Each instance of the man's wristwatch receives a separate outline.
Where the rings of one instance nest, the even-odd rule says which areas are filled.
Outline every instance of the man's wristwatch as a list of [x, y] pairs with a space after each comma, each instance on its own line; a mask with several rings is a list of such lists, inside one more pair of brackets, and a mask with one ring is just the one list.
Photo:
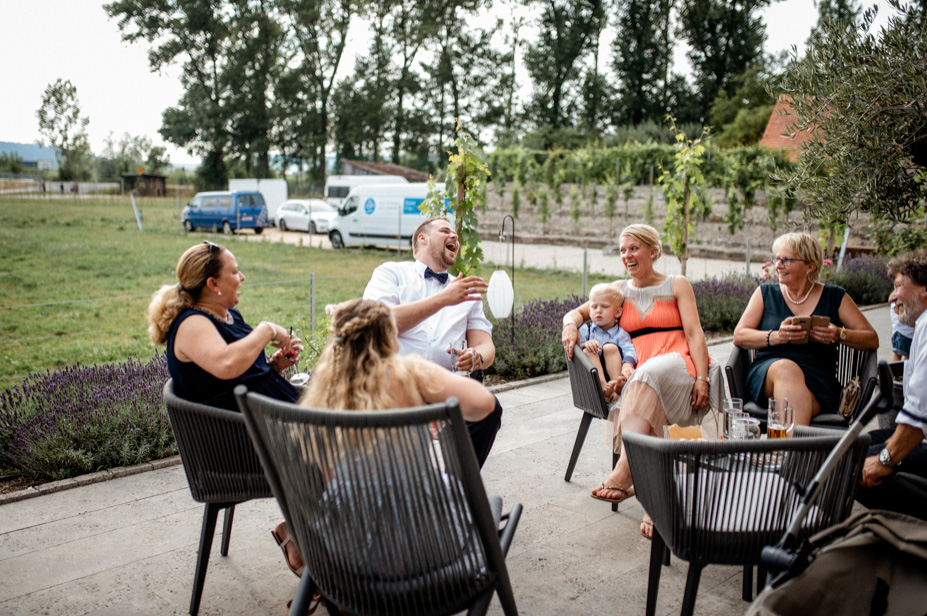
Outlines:
[[899, 466], [900, 463], [897, 463], [892, 460], [891, 456], [888, 451], [887, 448], [883, 448], [879, 455], [879, 462], [885, 467], [890, 469], [894, 469]]

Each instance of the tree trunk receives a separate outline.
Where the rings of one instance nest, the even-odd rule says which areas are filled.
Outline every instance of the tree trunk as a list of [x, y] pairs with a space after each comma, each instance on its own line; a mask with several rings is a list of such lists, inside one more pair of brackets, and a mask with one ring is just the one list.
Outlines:
[[686, 276], [688, 253], [688, 236], [689, 214], [690, 188], [689, 177], [685, 177], [684, 190], [682, 240], [682, 254], [680, 255], [681, 275]]

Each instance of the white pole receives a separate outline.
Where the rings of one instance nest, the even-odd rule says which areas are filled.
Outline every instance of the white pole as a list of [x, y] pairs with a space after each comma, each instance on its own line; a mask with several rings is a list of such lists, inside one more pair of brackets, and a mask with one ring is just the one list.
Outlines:
[[138, 209], [134, 197], [134, 192], [130, 194], [130, 197], [138, 227], [139, 231], [142, 232], [142, 224]]

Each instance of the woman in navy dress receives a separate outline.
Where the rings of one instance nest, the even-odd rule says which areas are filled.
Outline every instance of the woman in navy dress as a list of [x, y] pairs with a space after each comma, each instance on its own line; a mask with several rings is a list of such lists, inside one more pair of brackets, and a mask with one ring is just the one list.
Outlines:
[[[839, 343], [862, 351], [878, 348], [878, 335], [852, 299], [843, 288], [818, 282], [823, 261], [823, 252], [816, 238], [806, 233], [788, 233], [776, 239], [772, 246], [778, 282], [761, 285], [753, 294], [734, 332], [734, 344], [741, 348], [758, 350], [747, 378], [747, 388], [751, 400], [765, 408], [768, 397], [787, 398], [795, 410], [795, 424], [808, 425], [812, 417], [824, 411], [836, 412], [841, 391], [836, 375]], [[828, 316], [831, 323], [805, 329], [793, 323], [793, 319], [800, 316]]]
[[[204, 242], [190, 248], [181, 257], [176, 268], [177, 284], [164, 286], [155, 294], [147, 311], [149, 336], [156, 345], [166, 345], [168, 369], [173, 381], [175, 393], [183, 399], [231, 410], [239, 411], [232, 391], [239, 384], [245, 384], [250, 391], [256, 391], [277, 399], [297, 402], [300, 391], [280, 376], [280, 372], [296, 363], [303, 348], [298, 339], [290, 340], [286, 328], [264, 320], [252, 329], [235, 307], [240, 301], [241, 285], [245, 278], [233, 254], [225, 248], [211, 242]], [[270, 344], [277, 348], [269, 360], [265, 354], [265, 347]]]

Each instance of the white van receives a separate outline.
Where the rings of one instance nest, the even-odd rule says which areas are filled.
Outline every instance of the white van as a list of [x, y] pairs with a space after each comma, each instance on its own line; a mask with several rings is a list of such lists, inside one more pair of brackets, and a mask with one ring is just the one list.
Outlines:
[[407, 179], [401, 176], [395, 175], [331, 175], [326, 178], [324, 190], [324, 198], [331, 205], [337, 208], [341, 206], [352, 189], [358, 186], [373, 184], [385, 184], [408, 183]]
[[[334, 248], [345, 246], [410, 246], [414, 231], [426, 218], [419, 210], [419, 206], [427, 196], [429, 188], [427, 183], [407, 183], [403, 184], [381, 184], [360, 186], [352, 190], [337, 215], [330, 222], [329, 237]], [[435, 188], [443, 194], [444, 185], [440, 182]]]

